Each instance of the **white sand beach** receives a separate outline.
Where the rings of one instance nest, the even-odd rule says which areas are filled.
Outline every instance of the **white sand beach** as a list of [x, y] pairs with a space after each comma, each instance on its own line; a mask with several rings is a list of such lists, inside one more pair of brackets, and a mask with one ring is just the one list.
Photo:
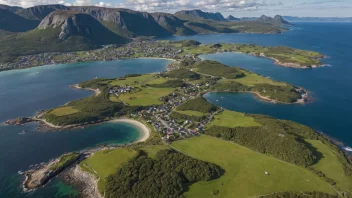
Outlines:
[[150, 131], [148, 127], [141, 122], [137, 121], [138, 120], [128, 119], [116, 119], [109, 122], [123, 122], [131, 124], [137, 126], [140, 130], [142, 134], [142, 136], [135, 142], [133, 143], [137, 143], [146, 141], [150, 136]]

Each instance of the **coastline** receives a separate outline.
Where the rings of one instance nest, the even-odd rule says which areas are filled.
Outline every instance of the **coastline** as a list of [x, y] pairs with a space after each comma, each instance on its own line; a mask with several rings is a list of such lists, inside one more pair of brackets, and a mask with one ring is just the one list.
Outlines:
[[114, 119], [108, 122], [117, 123], [127, 123], [133, 125], [138, 128], [141, 134], [142, 134], [140, 138], [136, 141], [132, 143], [137, 143], [144, 142], [148, 139], [149, 139], [151, 133], [149, 128], [143, 123], [139, 121], [131, 119], [123, 118], [119, 119]]
[[85, 88], [80, 87], [79, 84], [73, 84], [75, 85], [70, 85], [71, 88], [80, 89], [89, 90], [94, 92], [94, 96], [97, 96], [101, 94], [101, 91], [99, 89]]
[[258, 99], [262, 101], [271, 103], [276, 104], [306, 104], [309, 103], [302, 99], [297, 99], [297, 101], [293, 103], [287, 103], [276, 100], [260, 95], [260, 93], [249, 91], [240, 91], [236, 92], [224, 91], [211, 91], [206, 93], [203, 95], [210, 93], [248, 93], [252, 94]]

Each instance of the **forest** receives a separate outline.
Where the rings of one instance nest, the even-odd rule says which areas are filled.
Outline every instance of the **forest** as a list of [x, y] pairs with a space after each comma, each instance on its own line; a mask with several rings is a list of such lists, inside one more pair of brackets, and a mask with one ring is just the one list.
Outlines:
[[106, 186], [105, 197], [109, 198], [124, 197], [133, 197], [148, 198], [152, 197], [157, 198], [163, 198], [167, 197], [171, 198], [176, 197], [180, 197], [188, 188], [192, 184], [196, 182], [213, 180], [219, 177], [223, 174], [223, 169], [216, 165], [198, 160], [185, 155], [173, 150], [161, 150], [156, 155], [155, 159], [148, 157], [143, 151], [139, 151], [140, 153], [126, 164], [121, 167], [116, 173], [108, 177]]

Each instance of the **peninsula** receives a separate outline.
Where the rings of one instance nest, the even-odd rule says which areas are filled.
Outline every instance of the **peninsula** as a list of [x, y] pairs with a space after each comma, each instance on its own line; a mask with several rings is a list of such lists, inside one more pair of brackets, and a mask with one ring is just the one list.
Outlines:
[[296, 49], [282, 46], [274, 47], [239, 44], [202, 44], [196, 41], [191, 40], [181, 41], [171, 41], [144, 39], [139, 38], [127, 44], [122, 45], [106, 45], [104, 48], [93, 50], [73, 52], [49, 52], [30, 55], [21, 56], [13, 61], [0, 63], [0, 70], [6, 70], [26, 68], [46, 65], [72, 63], [95, 61], [109, 61], [121, 59], [132, 58], [150, 57], [153, 58], [165, 58], [180, 61], [190, 58], [197, 59], [199, 55], [216, 53], [229, 52], [243, 53], [254, 56], [272, 59], [274, 63], [280, 66], [299, 68], [316, 68], [324, 65], [320, 60], [325, 56], [317, 52]]
[[[88, 88], [92, 90], [99, 90], [100, 94], [70, 102], [63, 106], [42, 113], [38, 119], [44, 119], [51, 124], [62, 127], [69, 126], [83, 126], [119, 118], [137, 120], [148, 132], [138, 143], [121, 146], [105, 146], [86, 151], [66, 154], [44, 165], [39, 169], [26, 171], [27, 179], [24, 184], [27, 189], [39, 187], [53, 175], [57, 175], [65, 181], [81, 188], [82, 197], [118, 197], [124, 195], [130, 197], [153, 197], [158, 193], [172, 192], [169, 196], [207, 197], [220, 195], [224, 197], [232, 197], [236, 194], [242, 197], [270, 197], [290, 195], [295, 196], [309, 195], [315, 197], [323, 197], [334, 198], [340, 196], [351, 197], [352, 177], [352, 166], [344, 152], [324, 136], [305, 126], [291, 121], [279, 120], [268, 116], [247, 114], [231, 111], [215, 106], [203, 98], [203, 94], [213, 91], [240, 92], [244, 91], [253, 92], [272, 101], [292, 104], [303, 99], [302, 95], [307, 94], [304, 90], [283, 82], [278, 82], [236, 67], [230, 67], [214, 61], [199, 61], [194, 57], [186, 60], [172, 62], [166, 72], [151, 74], [131, 74], [117, 79], [95, 79], [78, 84], [79, 88]], [[249, 190], [242, 189], [253, 185], [258, 186]], [[170, 185], [162, 185], [165, 181]]]

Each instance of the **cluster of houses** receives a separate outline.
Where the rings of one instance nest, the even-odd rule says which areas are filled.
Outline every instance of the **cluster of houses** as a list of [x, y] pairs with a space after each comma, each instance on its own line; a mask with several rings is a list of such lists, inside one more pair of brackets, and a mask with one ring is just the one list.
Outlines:
[[129, 93], [132, 91], [133, 91], [134, 88], [130, 86], [116, 86], [111, 88], [110, 88], [108, 92], [110, 93], [108, 94], [113, 94], [116, 98], [120, 95], [118, 94]]
[[[151, 123], [155, 129], [155, 130], [159, 132], [162, 136], [163, 141], [171, 141], [175, 140], [179, 138], [185, 138], [193, 136], [198, 135], [203, 132], [205, 127], [213, 118], [214, 114], [219, 112], [215, 112], [212, 114], [207, 116], [201, 121], [182, 120], [176, 119], [171, 116], [172, 111], [176, 109], [180, 105], [187, 101], [195, 98], [201, 93], [207, 89], [209, 85], [205, 86], [208, 83], [199, 83], [197, 84], [191, 84], [186, 87], [180, 88], [167, 96], [160, 98], [160, 100], [165, 101], [162, 105], [151, 107], [146, 110], [139, 111], [138, 115], [134, 114], [131, 114], [131, 117], [139, 116]], [[167, 97], [167, 100], [164, 99]]]

